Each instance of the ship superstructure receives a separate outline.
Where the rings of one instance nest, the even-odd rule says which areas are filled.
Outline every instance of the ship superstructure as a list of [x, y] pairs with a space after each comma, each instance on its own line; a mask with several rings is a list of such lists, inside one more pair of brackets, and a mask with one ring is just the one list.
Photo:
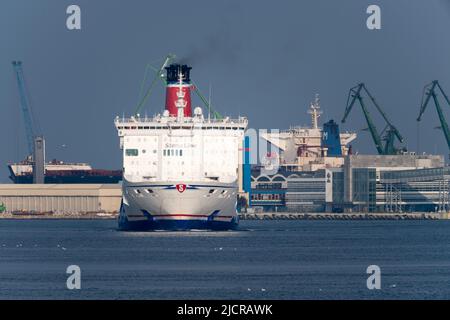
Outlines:
[[262, 137], [270, 143], [278, 148], [279, 165], [293, 171], [313, 171], [326, 168], [335, 167], [343, 166], [344, 156], [352, 152], [350, 144], [358, 136], [353, 132], [340, 132], [338, 124], [331, 120], [323, 124], [323, 128], [319, 126], [319, 119], [322, 113], [320, 109], [320, 100], [317, 94], [313, 103], [311, 103], [308, 112], [311, 116], [311, 126], [308, 127], [294, 126], [276, 133], [263, 133]]
[[247, 123], [246, 117], [214, 119], [205, 117], [201, 108], [196, 106], [192, 114], [190, 93], [191, 89], [190, 76], [190, 69], [187, 65], [173, 64], [166, 68], [166, 105], [163, 113], [150, 118], [142, 117], [138, 115], [127, 118], [116, 117], [115, 122], [123, 152], [123, 198], [119, 218], [119, 228], [124, 229], [230, 229], [236, 227], [238, 222], [236, 211], [236, 206], [238, 183], [238, 169], [242, 153], [242, 142]]

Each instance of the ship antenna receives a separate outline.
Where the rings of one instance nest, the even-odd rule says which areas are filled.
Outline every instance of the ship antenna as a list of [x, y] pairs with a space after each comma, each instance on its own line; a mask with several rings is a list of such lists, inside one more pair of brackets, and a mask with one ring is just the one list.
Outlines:
[[178, 119], [180, 122], [184, 115], [184, 108], [186, 107], [187, 103], [184, 98], [185, 94], [182, 89], [183, 80], [183, 76], [181, 68], [180, 69], [178, 74], [179, 80], [179, 89], [177, 93], [177, 100], [175, 103], [176, 109], [177, 107], [177, 113]]
[[307, 112], [312, 115], [311, 116], [312, 124], [312, 128], [317, 129], [318, 127], [318, 120], [320, 116], [322, 113], [322, 111], [320, 111], [320, 101], [319, 94], [317, 94], [316, 93], [314, 102], [312, 102], [310, 106], [310, 110]]
[[211, 106], [211, 96], [212, 92], [211, 83], [209, 83], [209, 90], [208, 105], [208, 122], [210, 122]]

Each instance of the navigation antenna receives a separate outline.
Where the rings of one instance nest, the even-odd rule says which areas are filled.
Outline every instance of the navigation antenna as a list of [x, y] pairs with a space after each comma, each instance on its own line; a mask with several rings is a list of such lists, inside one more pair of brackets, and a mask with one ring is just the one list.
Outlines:
[[320, 116], [322, 113], [322, 111], [320, 111], [320, 101], [319, 94], [317, 94], [316, 93], [314, 102], [312, 102], [310, 106], [310, 110], [308, 110], [308, 113], [311, 114], [312, 128], [317, 129], [318, 127], [318, 120]]
[[209, 91], [208, 104], [208, 122], [210, 122], [211, 108], [209, 106], [211, 106], [211, 95], [212, 91], [211, 87], [211, 83], [209, 83]]
[[179, 87], [177, 93], [177, 102], [176, 100], [175, 105], [177, 108], [177, 115], [179, 120], [183, 119], [184, 113], [184, 108], [186, 107], [187, 103], [184, 98], [185, 97], [185, 93], [183, 90], [183, 79], [184, 79], [182, 71], [181, 72], [181, 68], [178, 74], [179, 82]]

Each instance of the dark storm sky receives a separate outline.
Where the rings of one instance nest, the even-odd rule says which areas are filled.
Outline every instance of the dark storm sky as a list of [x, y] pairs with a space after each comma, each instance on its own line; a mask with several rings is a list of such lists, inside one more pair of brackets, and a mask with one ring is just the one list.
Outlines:
[[[213, 104], [223, 114], [248, 116], [252, 128], [285, 128], [291, 125], [310, 123], [306, 110], [315, 93], [320, 93], [324, 114], [322, 122], [331, 118], [340, 121], [344, 111], [348, 89], [363, 80], [408, 141], [409, 150], [417, 151], [417, 138], [420, 133], [420, 152], [447, 154], [448, 150], [442, 133], [434, 128], [439, 124], [436, 113], [431, 104], [418, 128], [416, 120], [424, 84], [438, 78], [450, 95], [450, 0], [367, 0], [250, 1], [174, 0], [170, 1], [2, 0], [0, 14], [0, 108], [1, 124], [0, 182], [8, 182], [7, 162], [22, 160], [26, 154], [26, 143], [16, 84], [11, 64], [11, 60], [22, 60], [35, 114], [47, 142], [47, 159], [57, 158], [67, 161], [89, 162], [99, 168], [121, 168], [121, 156], [113, 120], [116, 115], [129, 114], [134, 110], [146, 63], [160, 59], [170, 52], [188, 61], [193, 66], [192, 77], [206, 94], [211, 83]], [[379, 4], [382, 10], [382, 30], [372, 32], [366, 28], [366, 9], [369, 4]], [[66, 7], [77, 3], [82, 9], [82, 31], [66, 30]], [[159, 85], [146, 106], [149, 116], [163, 108], [163, 88]], [[362, 131], [353, 148], [360, 152], [376, 152], [367, 132]], [[366, 127], [358, 107], [350, 116], [343, 129], [360, 130]], [[382, 130], [380, 119], [376, 118], [378, 129]], [[450, 107], [444, 106], [448, 116]]]

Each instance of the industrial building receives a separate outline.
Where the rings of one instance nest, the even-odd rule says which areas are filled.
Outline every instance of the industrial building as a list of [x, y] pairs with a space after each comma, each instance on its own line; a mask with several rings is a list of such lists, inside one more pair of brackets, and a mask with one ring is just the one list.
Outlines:
[[314, 212], [411, 212], [415, 211], [432, 212], [449, 211], [449, 193], [450, 167], [445, 167], [443, 157], [434, 155], [424, 155], [404, 154], [402, 155], [350, 155], [344, 158], [344, 166], [337, 168], [331, 168], [308, 172], [282, 171], [272, 176], [264, 174], [262, 168], [253, 168], [251, 177], [250, 206], [265, 211]]
[[114, 213], [119, 211], [122, 193], [120, 184], [17, 184], [0, 184], [0, 202], [5, 208], [5, 212], [10, 213], [19, 212], [66, 213], [86, 213], [103, 212]]
[[448, 200], [449, 167], [444, 167], [444, 160], [442, 156], [404, 154], [406, 155], [386, 155], [382, 156], [360, 155], [354, 155], [346, 157], [343, 169], [343, 184], [339, 184], [343, 189], [343, 203], [339, 203], [340, 198], [333, 200], [333, 206], [337, 206], [349, 211], [371, 212], [434, 211], [448, 211]]

